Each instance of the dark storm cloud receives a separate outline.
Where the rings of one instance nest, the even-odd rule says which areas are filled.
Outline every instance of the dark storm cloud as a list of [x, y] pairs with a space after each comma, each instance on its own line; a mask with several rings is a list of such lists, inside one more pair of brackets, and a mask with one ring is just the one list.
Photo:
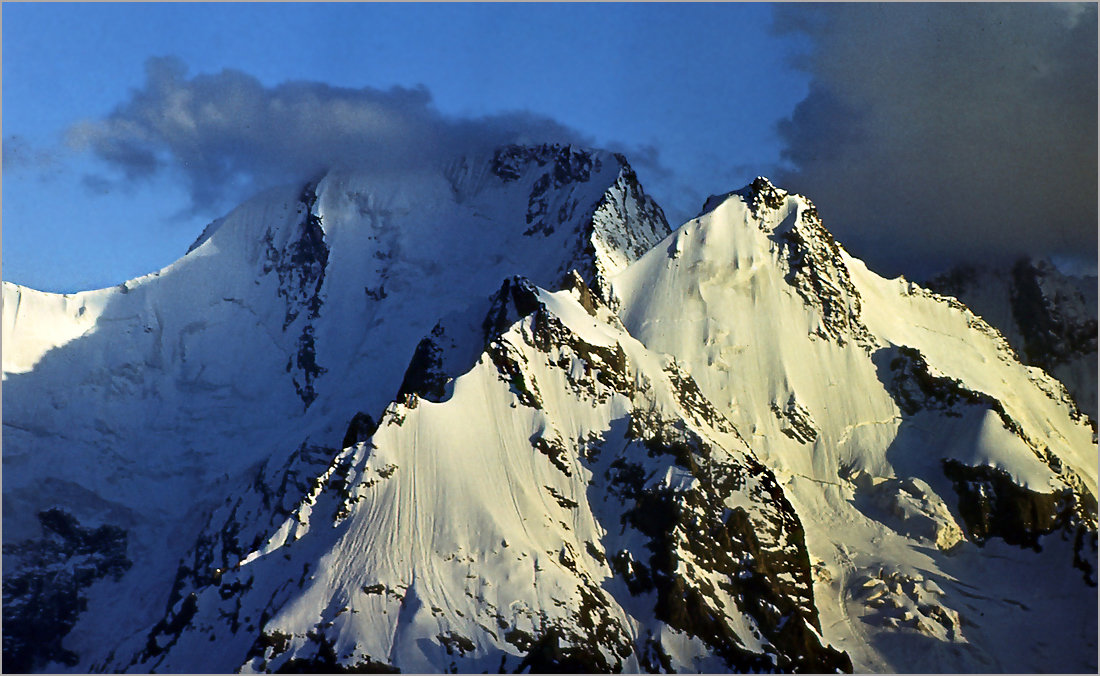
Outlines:
[[779, 127], [790, 169], [778, 175], [780, 182], [816, 201], [827, 224], [852, 251], [887, 272], [918, 274], [961, 260], [1005, 259], [1019, 255], [1075, 255], [1095, 260], [1097, 243], [1097, 14], [1096, 5], [1035, 4], [891, 4], [785, 5], [775, 9], [778, 31], [805, 35], [808, 49], [797, 65], [813, 76], [809, 94]]
[[[268, 88], [251, 75], [232, 70], [189, 78], [182, 63], [173, 57], [149, 60], [144, 86], [104, 119], [79, 123], [70, 130], [69, 141], [74, 147], [90, 151], [120, 173], [123, 181], [132, 182], [163, 173], [174, 173], [186, 181], [196, 210], [215, 210], [257, 188], [278, 182], [307, 178], [329, 167], [392, 170], [436, 165], [463, 154], [510, 143], [570, 142], [591, 145], [591, 139], [548, 118], [520, 111], [470, 119], [447, 117], [436, 109], [426, 88], [350, 89], [314, 82], [291, 82]], [[657, 165], [652, 149], [640, 159]], [[88, 179], [102, 184], [103, 176]]]

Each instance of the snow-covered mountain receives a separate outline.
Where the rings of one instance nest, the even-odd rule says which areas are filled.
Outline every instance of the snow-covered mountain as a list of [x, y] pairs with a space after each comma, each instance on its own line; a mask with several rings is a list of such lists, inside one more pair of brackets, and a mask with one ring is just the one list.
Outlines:
[[1021, 259], [1009, 268], [970, 265], [957, 267], [928, 281], [927, 286], [939, 293], [956, 297], [1002, 332], [1024, 363], [1042, 368], [1065, 384], [1084, 412], [1097, 421], [1097, 281], [1095, 277], [1071, 277], [1062, 273], [1048, 260]]
[[831, 238], [810, 202], [759, 179], [743, 190], [709, 199], [701, 215], [673, 232], [622, 156], [558, 146], [509, 147], [435, 171], [383, 176], [331, 172], [306, 185], [260, 195], [209, 227], [175, 265], [117, 288], [60, 296], [4, 283], [4, 666], [6, 670], [139, 671], [605, 671], [1096, 670], [1096, 459], [1095, 434], [1062, 384], [1040, 369], [1022, 365], [1002, 335], [956, 300], [871, 272]]

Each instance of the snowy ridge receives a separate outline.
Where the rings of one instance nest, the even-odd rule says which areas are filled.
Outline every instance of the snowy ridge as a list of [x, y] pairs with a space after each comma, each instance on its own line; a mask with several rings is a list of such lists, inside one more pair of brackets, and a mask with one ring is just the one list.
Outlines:
[[[810, 201], [760, 180], [708, 202], [702, 214], [672, 233], [623, 157], [566, 146], [517, 146], [457, 161], [445, 170], [383, 175], [330, 172], [307, 185], [265, 192], [212, 225], [177, 264], [119, 287], [62, 297], [4, 284], [5, 668], [108, 671], [444, 670], [605, 671], [1096, 670], [1097, 462], [1094, 430], [1061, 383], [1039, 368], [1024, 366], [1005, 337], [959, 302], [906, 281], [878, 277], [833, 239]], [[1036, 640], [1015, 640], [1022, 621]]]
[[77, 338], [94, 328], [99, 315], [102, 311], [105, 292], [88, 292], [80, 294], [50, 294], [11, 283], [3, 282], [3, 329], [6, 336], [20, 335], [24, 338], [14, 344], [8, 342], [3, 352], [3, 375], [22, 373], [32, 370], [45, 353]]

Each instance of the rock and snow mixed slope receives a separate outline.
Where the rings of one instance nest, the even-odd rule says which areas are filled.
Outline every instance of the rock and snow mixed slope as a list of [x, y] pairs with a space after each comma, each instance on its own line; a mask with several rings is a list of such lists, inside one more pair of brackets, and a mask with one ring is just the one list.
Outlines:
[[746, 189], [709, 200], [702, 214], [672, 233], [622, 157], [547, 146], [509, 148], [426, 175], [374, 177], [329, 174], [302, 190], [272, 191], [212, 225], [178, 264], [122, 287], [62, 297], [4, 284], [4, 668], [150, 671], [404, 670], [408, 671], [1043, 670], [1096, 670], [1096, 448], [1092, 429], [1062, 385], [1038, 368], [1022, 366], [1002, 336], [957, 301], [871, 272], [833, 240], [809, 202], [759, 179]]
[[1097, 421], [1097, 281], [1095, 277], [1072, 277], [1062, 274], [1050, 261], [1022, 259], [1006, 270], [985, 266], [961, 266], [928, 281], [927, 286], [938, 293], [954, 296], [999, 329], [1025, 363], [1042, 368], [1065, 384], [1084, 412]]

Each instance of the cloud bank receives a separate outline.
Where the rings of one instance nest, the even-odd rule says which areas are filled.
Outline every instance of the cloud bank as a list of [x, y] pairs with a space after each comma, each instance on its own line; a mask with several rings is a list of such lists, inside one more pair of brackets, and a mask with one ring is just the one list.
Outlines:
[[[134, 182], [164, 174], [176, 176], [187, 184], [195, 212], [214, 212], [266, 185], [308, 178], [334, 166], [371, 171], [427, 167], [469, 153], [510, 143], [557, 142], [592, 145], [592, 140], [552, 119], [521, 111], [470, 119], [449, 117], [437, 111], [426, 88], [350, 89], [314, 82], [291, 82], [268, 88], [249, 74], [233, 70], [188, 77], [183, 62], [171, 57], [150, 59], [146, 64], [146, 83], [104, 119], [82, 122], [69, 129], [69, 144], [79, 150], [90, 151], [120, 175], [115, 181]], [[100, 185], [108, 177], [92, 176], [86, 182]]]
[[1037, 3], [885, 4], [778, 5], [775, 16], [777, 31], [800, 33], [808, 38], [808, 52], [795, 64], [813, 76], [809, 94], [779, 126], [789, 170], [778, 172], [779, 183], [813, 198], [827, 224], [852, 252], [886, 272], [920, 275], [959, 261], [1003, 261], [1022, 255], [1075, 256], [1096, 262], [1097, 244], [1097, 6]]

